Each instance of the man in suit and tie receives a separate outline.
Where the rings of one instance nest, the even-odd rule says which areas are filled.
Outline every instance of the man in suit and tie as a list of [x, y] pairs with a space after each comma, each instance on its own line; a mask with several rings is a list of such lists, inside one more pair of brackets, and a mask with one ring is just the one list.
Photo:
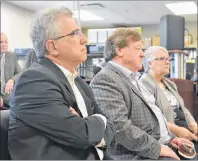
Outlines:
[[87, 57], [87, 53], [85, 45], [87, 43], [87, 39], [83, 34], [72, 16], [72, 12], [67, 7], [62, 7], [44, 10], [35, 15], [35, 17], [30, 27], [30, 36], [32, 40], [35, 51], [40, 58], [39, 62], [29, 67], [21, 76], [16, 85], [12, 94], [10, 103], [11, 107], [10, 116], [8, 136], [8, 145], [11, 158], [19, 160], [23, 159], [40, 160], [92, 160], [107, 159], [107, 150], [111, 143], [114, 137], [114, 126], [105, 116], [95, 102], [92, 90], [77, 74], [76, 69]]
[[1, 74], [1, 98], [2, 106], [7, 107], [8, 109], [9, 105], [9, 96], [12, 91], [14, 84], [16, 80], [19, 76], [19, 71], [20, 73], [21, 69], [17, 61], [17, 59], [15, 55], [13, 53], [9, 52], [8, 51], [8, 38], [6, 34], [2, 32], [1, 33], [1, 54], [0, 52], [1, 66], [0, 70]]
[[[138, 32], [130, 28], [119, 28], [113, 32], [106, 42], [104, 55], [106, 59], [110, 60], [106, 65], [92, 80], [90, 86], [92, 87], [96, 101], [102, 110], [115, 124], [116, 130], [115, 142], [111, 149], [112, 153], [112, 158], [117, 160], [118, 159], [128, 160], [137, 159], [171, 159], [169, 158], [180, 159], [171, 148], [178, 149], [181, 145], [181, 143], [187, 142], [192, 145], [192, 143], [185, 139], [177, 138], [172, 136], [167, 127], [167, 122], [160, 110], [155, 104], [155, 99], [148, 92], [146, 88], [138, 83], [139, 74], [137, 71], [142, 68], [142, 60], [144, 56], [142, 49], [142, 38]], [[172, 146], [170, 149], [168, 145]]]

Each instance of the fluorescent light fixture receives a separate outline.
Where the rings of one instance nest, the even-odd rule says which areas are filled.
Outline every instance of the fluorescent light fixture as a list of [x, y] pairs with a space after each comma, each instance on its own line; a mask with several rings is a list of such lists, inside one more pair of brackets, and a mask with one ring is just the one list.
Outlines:
[[[89, 12], [85, 10], [80, 10], [80, 17], [81, 21], [100, 21], [105, 19], [102, 17], [100, 17]], [[74, 11], [74, 17], [77, 18], [78, 18], [78, 11]]]
[[177, 2], [179, 3], [175, 3], [165, 4], [166, 7], [170, 10], [176, 15], [182, 15], [193, 14], [197, 14], [197, 5], [193, 2]]
[[89, 29], [89, 31], [113, 31], [117, 29], [114, 28], [107, 28], [103, 29]]

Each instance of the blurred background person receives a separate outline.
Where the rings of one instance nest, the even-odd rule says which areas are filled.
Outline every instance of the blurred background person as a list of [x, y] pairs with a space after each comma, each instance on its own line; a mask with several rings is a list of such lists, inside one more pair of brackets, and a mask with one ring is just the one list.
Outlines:
[[29, 51], [26, 58], [24, 68], [25, 69], [29, 68], [34, 62], [38, 62], [38, 57], [37, 57], [35, 52], [33, 49]]
[[192, 77], [191, 72], [187, 71], [186, 74], [186, 80], [191, 80]]
[[105, 60], [103, 61], [102, 61], [95, 66], [94, 65], [93, 72], [95, 76], [99, 71], [100, 73], [100, 71], [107, 63], [107, 61]]
[[193, 75], [191, 79], [192, 81], [196, 82], [198, 80], [197, 77], [198, 72], [198, 68], [196, 69], [194, 69]]
[[0, 70], [1, 74], [1, 97], [3, 102], [3, 106], [7, 108], [9, 108], [9, 96], [12, 91], [14, 84], [16, 80], [19, 76], [19, 72], [21, 71], [21, 68], [17, 61], [17, 60], [16, 56], [12, 53], [8, 51], [8, 38], [6, 34], [2, 32], [1, 33], [1, 52], [0, 56], [1, 62], [1, 66]]

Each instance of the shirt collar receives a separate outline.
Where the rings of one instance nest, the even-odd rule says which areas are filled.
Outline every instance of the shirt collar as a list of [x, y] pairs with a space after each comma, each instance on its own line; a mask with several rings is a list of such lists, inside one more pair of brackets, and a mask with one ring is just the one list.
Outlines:
[[74, 73], [72, 73], [66, 69], [62, 66], [54, 62], [53, 63], [58, 66], [67, 78], [72, 78], [73, 80], [77, 77], [77, 73], [75, 69]]
[[138, 80], [141, 74], [138, 72], [133, 72], [127, 68], [112, 61], [109, 61], [109, 63], [110, 63], [114, 66], [118, 67], [123, 73], [125, 76], [130, 77], [132, 76], [134, 79]]

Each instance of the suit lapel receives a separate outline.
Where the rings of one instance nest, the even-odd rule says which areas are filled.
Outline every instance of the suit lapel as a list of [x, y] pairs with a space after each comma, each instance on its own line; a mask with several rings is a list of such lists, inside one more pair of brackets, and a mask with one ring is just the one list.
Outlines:
[[9, 76], [8, 74], [12, 71], [9, 71], [10, 67], [9, 69], [9, 65], [11, 65], [10, 62], [12, 60], [9, 60], [8, 55], [8, 53], [5, 53], [5, 61], [4, 74], [5, 83], [7, 83]]
[[107, 65], [107, 69], [108, 67], [111, 71], [112, 70], [120, 76], [123, 82], [125, 82], [129, 87], [130, 88], [131, 88], [136, 95], [142, 100], [150, 107], [146, 101], [143, 97], [143, 96], [137, 88], [132, 84], [130, 79], [125, 75], [116, 67], [109, 63]]
[[[50, 70], [53, 74], [55, 74], [60, 83], [61, 83], [70, 94], [70, 99], [67, 99], [68, 102], [68, 106], [72, 106], [70, 107], [74, 108], [80, 115], [79, 110], [77, 106], [76, 99], [74, 95], [73, 91], [68, 81], [63, 72], [62, 72], [58, 66], [57, 66], [52, 62], [48, 59], [46, 58], [41, 58], [38, 63], [44, 66]], [[66, 97], [65, 98], [66, 100]]]
[[181, 99], [177, 92], [176, 93], [176, 89], [172, 86], [174, 85], [170, 85], [172, 84], [168, 81], [170, 80], [163, 79], [164, 82], [167, 87], [175, 97], [179, 103], [181, 105], [179, 106], [183, 106], [181, 104]]
[[[79, 107], [78, 107], [76, 99], [71, 86], [64, 74], [60, 69], [58, 66], [57, 66], [52, 62], [48, 59], [46, 58], [44, 58], [39, 61], [40, 64], [45, 66], [46, 67], [55, 74], [58, 78], [61, 84], [63, 84], [66, 89], [68, 90], [71, 95], [72, 99], [71, 100], [67, 100], [69, 104], [69, 106], [70, 106], [75, 109], [78, 114], [82, 117], [82, 113], [80, 111]], [[85, 102], [86, 107], [87, 109], [88, 115], [91, 114], [92, 114], [91, 109], [91, 108], [88, 107], [91, 105], [88, 101], [86, 97], [86, 95], [81, 86], [79, 82], [79, 78], [78, 76], [75, 80], [76, 85], [80, 92]], [[88, 110], [89, 108], [90, 110]]]
[[79, 79], [82, 79], [78, 77], [75, 79], [75, 83], [82, 96], [84, 100], [88, 115], [92, 115], [93, 114], [92, 101], [87, 95], [85, 92], [85, 90], [83, 88], [84, 85], [80, 82], [83, 81]]
[[72, 89], [69, 83], [64, 74], [59, 68], [58, 66], [57, 66], [52, 62], [48, 59], [46, 58], [41, 58], [39, 62], [40, 64], [45, 66], [46, 67], [56, 75], [64, 86], [65, 86], [68, 91], [74, 96], [73, 90]]
[[[161, 95], [162, 93], [165, 97], [164, 93], [161, 92], [163, 92], [160, 87], [159, 87], [157, 83], [154, 79], [150, 73], [144, 73], [144, 75], [148, 81], [150, 81], [155, 84], [153, 85], [157, 88], [155, 90], [157, 91], [153, 93], [156, 93], [156, 95], [155, 97], [154, 95], [155, 99], [157, 99], [162, 96]], [[159, 99], [159, 101], [160, 105], [158, 107], [161, 109], [162, 113], [165, 113], [166, 110], [165, 110], [161, 99]], [[163, 98], [166, 99], [166, 98], [167, 97]]]

